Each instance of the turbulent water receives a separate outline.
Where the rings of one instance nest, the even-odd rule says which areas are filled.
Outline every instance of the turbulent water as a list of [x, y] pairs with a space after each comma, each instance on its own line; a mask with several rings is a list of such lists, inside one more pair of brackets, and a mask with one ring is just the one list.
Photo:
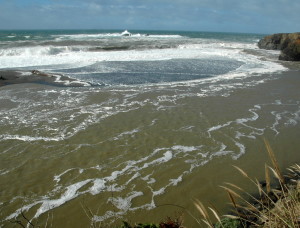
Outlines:
[[[124, 37], [120, 31], [0, 31], [0, 68], [20, 71], [25, 78], [29, 71], [34, 69], [53, 74], [64, 75], [77, 80], [83, 87], [72, 87], [72, 82], [67, 82], [65, 87], [37, 84], [23, 84], [0, 87], [0, 165], [1, 194], [0, 198], [2, 227], [10, 220], [21, 217], [23, 211], [29, 218], [37, 218], [44, 225], [49, 219], [49, 214], [66, 227], [73, 227], [81, 222], [85, 214], [80, 202], [85, 201], [87, 207], [96, 207], [92, 220], [110, 223], [119, 218], [124, 219], [132, 213], [137, 214], [154, 210], [162, 198], [172, 200], [181, 195], [183, 190], [189, 194], [187, 183], [217, 159], [227, 164], [251, 152], [251, 144], [268, 131], [275, 138], [283, 129], [298, 126], [300, 111], [300, 100], [283, 98], [269, 95], [253, 97], [240, 93], [276, 79], [287, 69], [274, 60], [278, 53], [273, 51], [259, 51], [256, 44], [262, 35], [188, 32], [132, 31], [132, 36]], [[63, 216], [74, 223], [65, 223]]]

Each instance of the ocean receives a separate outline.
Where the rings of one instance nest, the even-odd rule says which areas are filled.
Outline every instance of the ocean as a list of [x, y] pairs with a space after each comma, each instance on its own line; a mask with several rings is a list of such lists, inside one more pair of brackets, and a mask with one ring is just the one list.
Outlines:
[[[263, 138], [267, 139], [276, 149], [283, 168], [297, 160], [300, 112], [299, 80], [292, 71], [277, 59], [279, 51], [258, 50], [257, 43], [264, 35], [256, 34], [163, 31], [129, 31], [132, 36], [122, 36], [122, 31], [86, 30], [0, 31], [0, 70], [12, 70], [21, 72], [21, 77], [28, 77], [33, 69], [53, 75], [59, 85], [44, 82], [9, 85], [0, 88], [0, 206], [1, 227], [6, 227], [11, 221], [20, 220], [26, 223], [22, 214], [38, 225], [51, 224], [55, 227], [87, 227], [93, 222], [112, 225], [120, 224], [122, 220], [142, 222], [157, 222], [179, 210], [174, 204], [184, 208], [185, 220], [189, 227], [194, 227], [196, 223], [189, 215], [188, 211], [197, 216], [196, 210], [193, 206], [193, 200], [197, 199], [220, 206], [220, 211], [227, 211], [226, 196], [218, 187], [225, 181], [238, 181], [251, 189], [232, 167], [233, 164], [241, 166], [252, 174], [261, 175], [267, 156], [264, 150]], [[73, 80], [61, 80], [62, 75]]]

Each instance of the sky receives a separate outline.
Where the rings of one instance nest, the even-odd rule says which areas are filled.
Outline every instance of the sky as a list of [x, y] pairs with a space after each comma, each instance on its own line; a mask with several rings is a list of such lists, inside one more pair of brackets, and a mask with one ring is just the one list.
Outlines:
[[95, 29], [162, 30], [204, 31], [225, 32], [258, 33], [267, 34], [285, 32], [300, 32], [300, 0], [0, 0], [0, 29]]

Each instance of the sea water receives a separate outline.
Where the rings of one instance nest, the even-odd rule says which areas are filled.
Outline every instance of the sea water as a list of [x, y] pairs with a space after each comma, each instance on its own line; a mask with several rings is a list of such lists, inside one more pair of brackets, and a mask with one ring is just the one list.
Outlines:
[[[152, 221], [160, 219], [157, 207], [163, 203], [193, 204], [188, 200], [177, 200], [184, 192], [202, 198], [203, 194], [196, 194], [195, 189], [212, 199], [207, 186], [195, 182], [195, 178], [201, 178], [204, 174], [213, 178], [211, 171], [220, 166], [230, 168], [230, 164], [251, 155], [254, 149], [253, 144], [267, 134], [273, 140], [283, 131], [299, 129], [300, 101], [294, 95], [289, 98], [268, 94], [246, 96], [248, 92], [278, 78], [288, 69], [275, 60], [280, 52], [259, 50], [256, 44], [263, 35], [249, 34], [155, 31], [130, 31], [132, 35], [127, 37], [122, 36], [120, 31], [0, 31], [0, 68], [4, 70], [14, 70], [22, 72], [22, 77], [26, 77], [32, 69], [56, 75], [62, 75], [75, 79], [76, 87], [69, 81], [61, 81], [64, 87], [39, 84], [23, 84], [0, 87], [0, 171], [1, 193], [0, 198], [2, 226], [12, 220], [22, 218], [22, 213], [34, 221], [44, 225], [52, 215], [51, 222], [66, 227], [73, 227], [79, 224], [89, 226], [89, 220], [110, 224], [130, 218], [140, 218], [143, 213], [153, 213]], [[93, 215], [86, 216], [86, 208], [93, 208]]]

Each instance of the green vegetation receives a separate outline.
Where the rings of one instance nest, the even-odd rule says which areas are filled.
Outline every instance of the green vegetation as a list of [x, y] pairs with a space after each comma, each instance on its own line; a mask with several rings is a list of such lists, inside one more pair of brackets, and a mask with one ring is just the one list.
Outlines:
[[151, 224], [146, 223], [142, 224], [141, 223], [133, 226], [128, 223], [124, 221], [123, 220], [123, 225], [119, 228], [183, 228], [182, 224], [182, 220], [179, 218], [173, 220], [169, 216], [166, 221], [163, 221], [159, 224], [155, 224], [149, 223]]
[[123, 220], [123, 225], [119, 228], [159, 228], [159, 225], [154, 224], [150, 223], [152, 224], [139, 224], [132, 226], [128, 223], [124, 221]]
[[242, 228], [243, 226], [243, 225], [240, 220], [236, 219], [228, 218], [223, 218], [221, 221], [216, 224], [215, 223], [215, 228]]

